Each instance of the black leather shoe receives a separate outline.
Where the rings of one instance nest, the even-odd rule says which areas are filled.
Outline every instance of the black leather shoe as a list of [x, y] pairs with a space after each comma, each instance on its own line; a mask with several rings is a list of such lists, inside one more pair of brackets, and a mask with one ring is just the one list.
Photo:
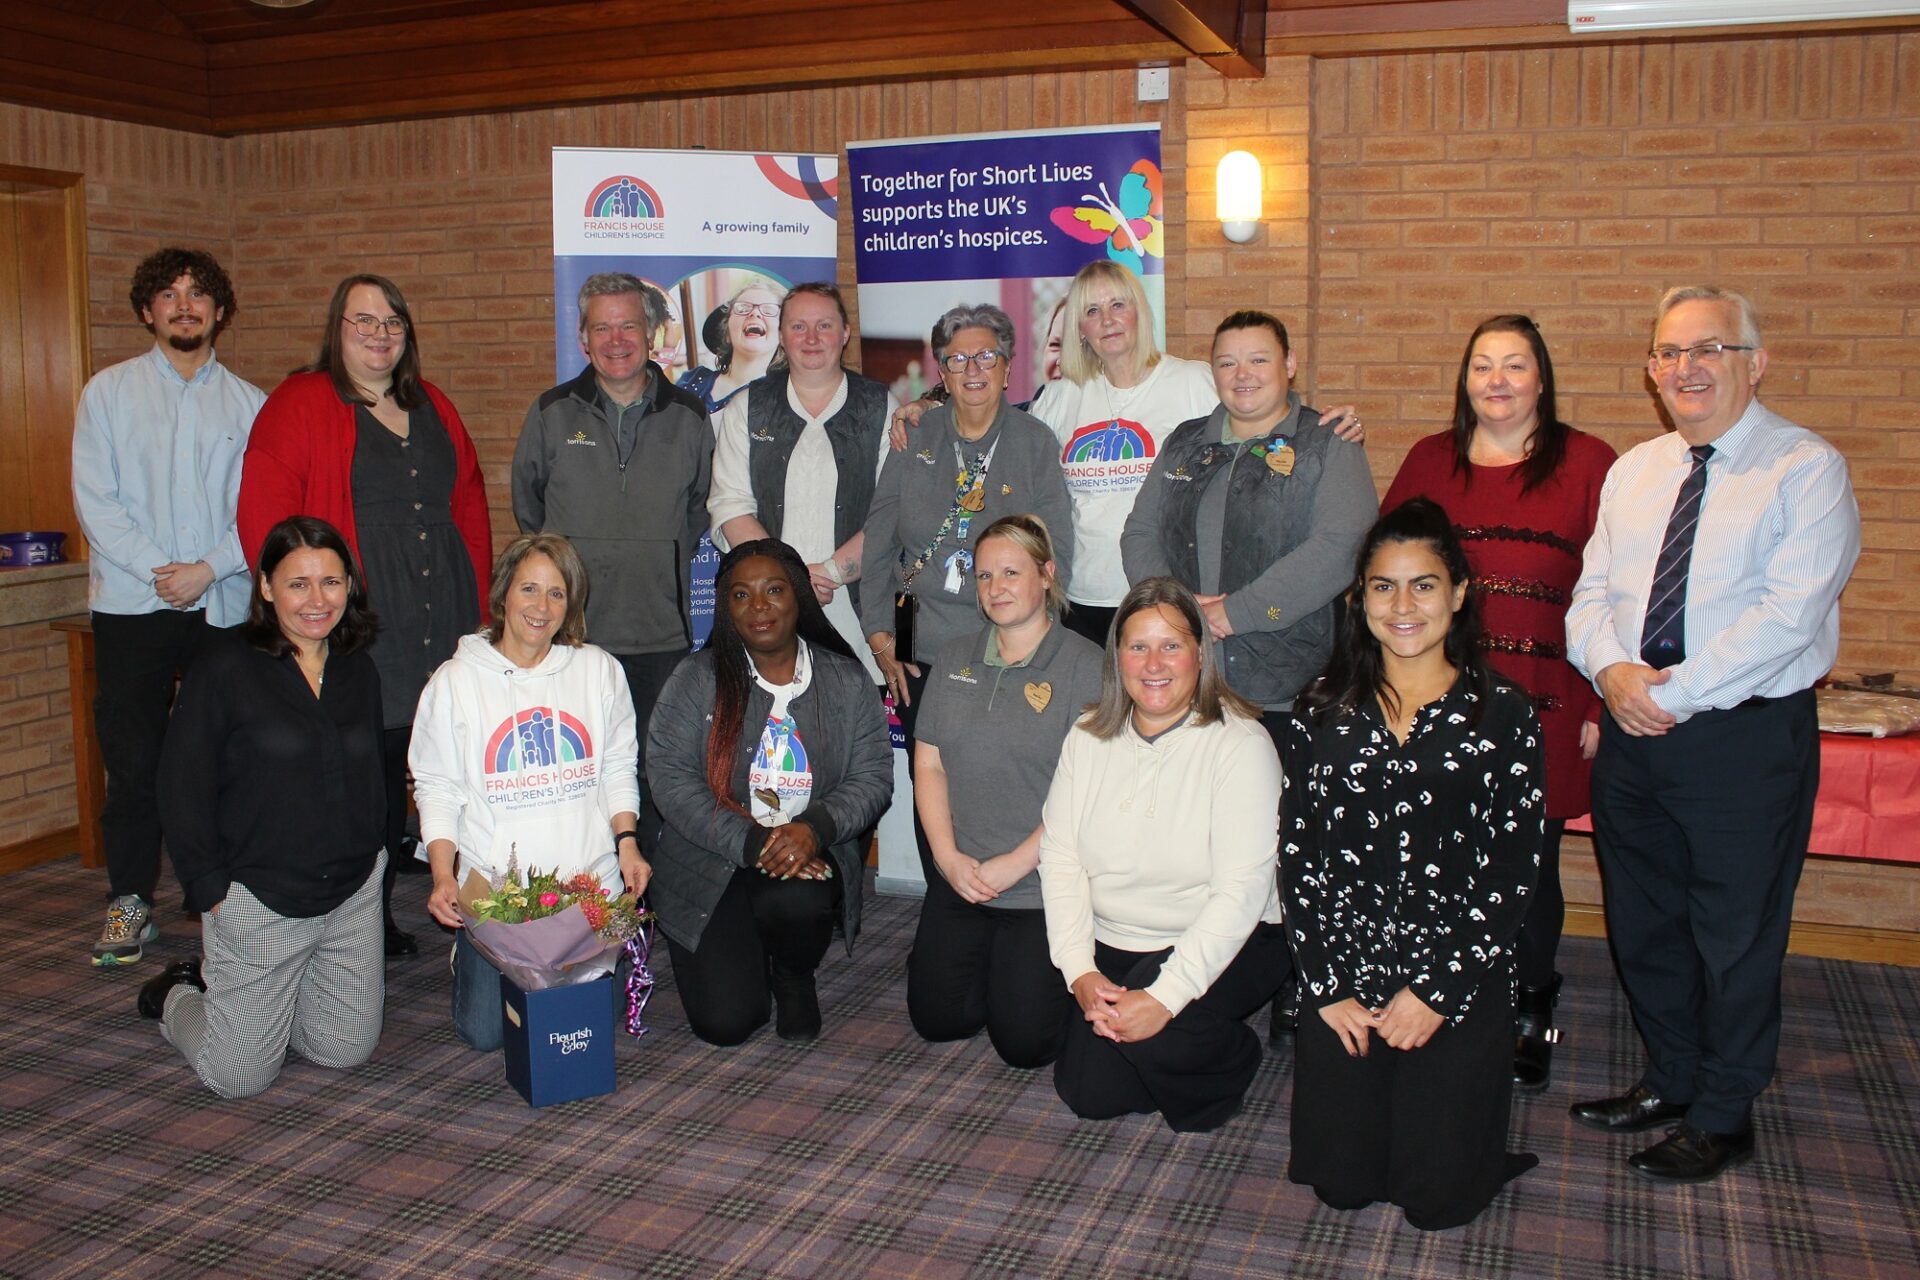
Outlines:
[[1751, 1127], [1736, 1134], [1709, 1133], [1684, 1122], [1673, 1127], [1663, 1141], [1630, 1157], [1627, 1162], [1635, 1172], [1651, 1180], [1668, 1183], [1697, 1183], [1711, 1181], [1727, 1168], [1750, 1160], [1754, 1153], [1754, 1136]]
[[822, 1021], [814, 978], [808, 974], [802, 977], [783, 977], [775, 974], [772, 983], [776, 1011], [775, 1028], [778, 1038], [789, 1042], [804, 1043], [815, 1041], [821, 1029]]
[[385, 927], [385, 954], [387, 958], [396, 958], [409, 957], [418, 954], [418, 946], [414, 936], [401, 930], [393, 922], [388, 922]]
[[1627, 1094], [1573, 1105], [1570, 1109], [1571, 1118], [1587, 1127], [1608, 1132], [1638, 1132], [1683, 1120], [1687, 1105], [1665, 1102], [1643, 1084], [1636, 1084]]
[[1553, 1016], [1563, 978], [1556, 973], [1549, 984], [1539, 987], [1519, 986], [1516, 1002], [1516, 1036], [1513, 1066], [1513, 1081], [1516, 1088], [1531, 1092], [1544, 1089], [1550, 1081], [1552, 1048], [1560, 1036], [1553, 1024]]
[[154, 1020], [162, 1019], [167, 997], [173, 988], [184, 983], [204, 992], [206, 988], [201, 971], [201, 963], [198, 956], [170, 963], [162, 973], [142, 985], [137, 998], [137, 1009], [142, 1017]]

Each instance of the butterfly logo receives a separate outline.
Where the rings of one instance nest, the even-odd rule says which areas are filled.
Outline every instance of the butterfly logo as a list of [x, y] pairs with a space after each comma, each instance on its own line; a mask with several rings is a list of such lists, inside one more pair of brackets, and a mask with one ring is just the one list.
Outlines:
[[1084, 244], [1105, 244], [1108, 257], [1142, 276], [1146, 257], [1164, 258], [1163, 207], [1163, 178], [1159, 167], [1146, 158], [1136, 161], [1120, 182], [1117, 200], [1104, 182], [1098, 184], [1099, 195], [1083, 194], [1080, 204], [1062, 206], [1052, 210], [1051, 219], [1056, 226]]

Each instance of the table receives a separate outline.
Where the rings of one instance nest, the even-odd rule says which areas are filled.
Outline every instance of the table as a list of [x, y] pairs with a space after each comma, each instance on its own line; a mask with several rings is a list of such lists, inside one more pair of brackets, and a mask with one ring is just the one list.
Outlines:
[[70, 718], [76, 786], [76, 820], [82, 866], [93, 868], [104, 866], [103, 839], [100, 819], [105, 793], [105, 776], [95, 731], [93, 705], [97, 690], [94, 643], [89, 614], [82, 614], [51, 620], [48, 627], [67, 636]]
[[[1821, 856], [1920, 863], [1920, 735], [1876, 739], [1862, 735], [1821, 733], [1821, 774], [1809, 851]], [[1590, 818], [1582, 817], [1568, 822], [1569, 831], [1591, 832]]]

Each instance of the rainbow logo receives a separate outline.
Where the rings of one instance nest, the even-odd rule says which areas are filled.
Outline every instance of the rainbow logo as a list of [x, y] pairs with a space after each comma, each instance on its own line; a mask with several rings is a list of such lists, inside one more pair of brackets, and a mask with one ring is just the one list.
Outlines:
[[664, 217], [664, 205], [658, 193], [648, 183], [629, 175], [615, 175], [602, 181], [592, 189], [586, 201], [585, 216], [592, 219], [659, 219]]
[[1065, 444], [1062, 455], [1062, 465], [1144, 460], [1154, 457], [1154, 448], [1151, 436], [1143, 429], [1140, 423], [1116, 418], [1105, 423], [1090, 424], [1075, 431]]
[[545, 706], [520, 710], [503, 722], [488, 739], [483, 756], [485, 773], [494, 774], [586, 761], [593, 757], [593, 746], [587, 729], [572, 715]]
[[773, 724], [770, 728], [771, 745], [764, 736], [751, 763], [754, 768], [775, 773], [806, 773], [809, 768], [808, 757], [804, 745], [794, 734], [795, 722], [789, 717]]

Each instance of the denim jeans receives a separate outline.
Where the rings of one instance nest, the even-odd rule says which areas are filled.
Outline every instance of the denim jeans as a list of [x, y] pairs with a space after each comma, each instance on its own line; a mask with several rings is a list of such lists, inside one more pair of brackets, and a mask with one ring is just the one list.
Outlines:
[[[504, 1036], [504, 981], [501, 975], [469, 940], [463, 928], [456, 932], [451, 1003], [453, 1024], [457, 1035], [472, 1048], [485, 1052], [501, 1049]], [[627, 979], [632, 967], [624, 952], [613, 974], [613, 1009], [616, 1029], [624, 1027], [627, 1005]]]

